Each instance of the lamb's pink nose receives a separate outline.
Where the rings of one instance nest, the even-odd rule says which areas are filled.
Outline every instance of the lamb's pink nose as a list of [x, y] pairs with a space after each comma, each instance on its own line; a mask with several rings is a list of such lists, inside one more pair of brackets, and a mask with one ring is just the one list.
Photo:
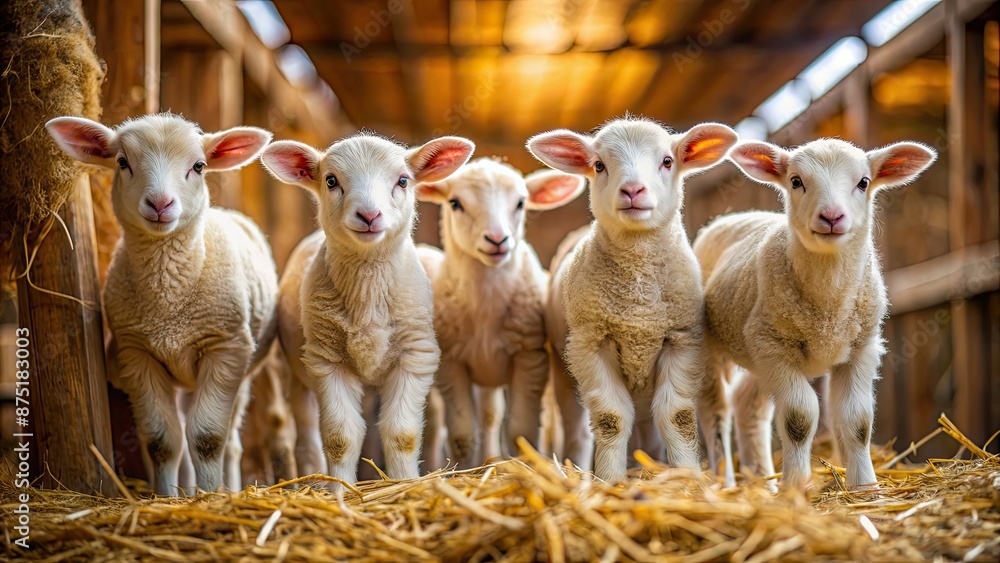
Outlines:
[[366, 224], [371, 225], [377, 218], [381, 216], [381, 212], [378, 210], [364, 210], [357, 212], [357, 216], [363, 220]]
[[490, 243], [498, 247], [508, 240], [509, 235], [503, 235], [495, 233], [492, 233], [484, 235], [485, 240]]
[[826, 210], [820, 213], [821, 219], [833, 228], [844, 218], [844, 214], [838, 210]]
[[158, 215], [162, 215], [174, 202], [174, 200], [168, 196], [151, 197], [146, 197], [146, 203], [157, 212]]
[[645, 192], [646, 188], [641, 185], [627, 185], [620, 188], [620, 191], [624, 194], [628, 196], [630, 200], [634, 200], [639, 194]]

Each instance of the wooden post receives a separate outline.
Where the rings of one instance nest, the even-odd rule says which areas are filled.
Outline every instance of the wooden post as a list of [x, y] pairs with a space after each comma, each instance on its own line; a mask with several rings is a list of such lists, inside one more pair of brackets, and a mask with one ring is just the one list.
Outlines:
[[867, 70], [867, 66], [863, 64], [845, 79], [843, 98], [844, 114], [844, 127], [845, 137], [865, 149], [870, 149], [871, 115], [870, 111], [871, 91], [871, 78]]
[[[95, 35], [97, 55], [107, 64], [107, 78], [102, 87], [103, 124], [116, 125], [127, 118], [159, 111], [159, 85], [160, 79], [159, 40], [160, 0], [148, 0], [132, 2], [118, 2], [114, 0], [83, 0], [84, 13]], [[105, 384], [109, 405], [114, 453], [108, 460], [116, 469], [130, 476], [146, 478], [135, 425], [127, 396], [109, 384]], [[111, 173], [101, 173], [90, 176], [91, 193], [110, 198]]]
[[[188, 46], [180, 49], [165, 50], [162, 56], [163, 81], [160, 92], [160, 105], [164, 111], [170, 111], [198, 123], [204, 132], [213, 132], [242, 124], [243, 78], [240, 62], [216, 45]], [[210, 174], [206, 177], [214, 205], [242, 211], [241, 174], [237, 171]], [[170, 29], [163, 29], [164, 45], [170, 38]]]
[[[951, 80], [951, 95], [948, 120], [949, 128], [948, 160], [949, 164], [949, 230], [950, 246], [953, 252], [964, 253], [968, 246], [983, 241], [985, 142], [985, 58], [982, 23], [967, 24], [961, 13], [961, 2], [950, 0], [945, 6]], [[990, 433], [989, 407], [990, 403], [988, 319], [978, 300], [974, 298], [952, 301], [953, 375], [955, 379], [954, 422], [975, 443], [982, 444]]]
[[[107, 460], [112, 460], [112, 444], [106, 388], [102, 319], [100, 305], [100, 286], [96, 268], [96, 247], [89, 180], [86, 175], [81, 175], [71, 196], [60, 212], [75, 246], [73, 250], [57, 222], [41, 242], [30, 272], [31, 281], [38, 287], [78, 298], [90, 304], [85, 308], [69, 298], [35, 290], [23, 276], [18, 282], [20, 326], [29, 329], [31, 413], [35, 443], [39, 445], [38, 460], [43, 487], [50, 488], [61, 485], [75, 491], [115, 495], [114, 485], [88, 447], [93, 443]], [[22, 272], [28, 259], [22, 251], [20, 258]]]

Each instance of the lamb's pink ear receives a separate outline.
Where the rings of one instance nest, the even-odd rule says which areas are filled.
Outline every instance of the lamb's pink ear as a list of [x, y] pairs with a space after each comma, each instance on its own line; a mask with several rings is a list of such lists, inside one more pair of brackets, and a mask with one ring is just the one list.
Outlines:
[[758, 181], [782, 186], [787, 170], [789, 158], [789, 153], [780, 147], [764, 142], [741, 142], [731, 149], [729, 157], [747, 176]]
[[437, 182], [445, 179], [455, 172], [468, 161], [475, 149], [475, 145], [467, 139], [460, 137], [447, 136], [432, 140], [422, 146], [413, 148], [408, 151], [406, 156], [408, 165], [414, 175], [414, 179], [417, 183], [430, 182]]
[[284, 183], [299, 185], [314, 190], [318, 189], [319, 183], [319, 164], [322, 157], [320, 152], [302, 143], [294, 141], [277, 141], [267, 146], [261, 155], [262, 164], [271, 174]]
[[528, 140], [526, 146], [533, 156], [548, 166], [567, 173], [590, 176], [594, 174], [593, 165], [596, 158], [592, 139], [566, 129], [559, 129], [535, 135]]
[[416, 196], [417, 200], [436, 204], [444, 204], [448, 199], [448, 186], [446, 181], [431, 183], [423, 183], [417, 184], [416, 191]]
[[253, 127], [236, 127], [216, 133], [203, 135], [203, 144], [206, 157], [206, 170], [215, 171], [237, 169], [247, 164], [256, 158], [270, 141], [273, 134], [265, 130]]
[[580, 195], [586, 186], [586, 178], [580, 175], [568, 174], [557, 170], [544, 169], [528, 174], [525, 180], [529, 194], [526, 204], [527, 209], [541, 211], [558, 208], [572, 201]]
[[877, 188], [888, 188], [906, 184], [914, 180], [937, 159], [937, 152], [922, 144], [911, 142], [899, 142], [881, 149], [869, 151], [867, 155], [871, 168], [873, 185]]
[[117, 137], [113, 130], [99, 123], [88, 119], [76, 117], [58, 117], [47, 122], [45, 126], [48, 132], [62, 149], [73, 158], [81, 162], [109, 167], [114, 167], [115, 145]]
[[705, 123], [693, 127], [678, 140], [675, 146], [680, 168], [684, 173], [714, 166], [723, 160], [729, 151], [738, 141], [738, 134], [728, 126], [716, 123]]

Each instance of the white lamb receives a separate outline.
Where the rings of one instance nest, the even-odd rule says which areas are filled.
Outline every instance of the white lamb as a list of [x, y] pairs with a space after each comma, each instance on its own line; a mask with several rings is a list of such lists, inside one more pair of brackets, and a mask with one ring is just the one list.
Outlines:
[[[435, 327], [442, 352], [441, 365], [435, 381], [443, 399], [453, 461], [463, 467], [481, 464], [486, 458], [502, 455], [499, 431], [504, 414], [503, 387], [508, 385], [507, 454], [518, 453], [514, 440], [521, 435], [537, 446], [542, 396], [548, 377], [549, 365], [544, 318], [548, 277], [531, 245], [524, 239], [527, 210], [556, 209], [578, 196], [585, 188], [585, 178], [548, 169], [524, 177], [517, 169], [489, 157], [470, 163], [445, 181], [418, 186], [418, 199], [441, 204], [441, 238], [444, 252], [430, 246], [417, 249], [431, 278], [435, 301]], [[478, 431], [472, 385], [478, 386], [481, 418]], [[426, 459], [428, 469], [440, 468], [440, 459]]]
[[570, 251], [552, 278], [561, 288], [550, 306], [564, 315], [568, 333], [564, 357], [589, 415], [596, 442], [594, 465], [597, 477], [617, 481], [625, 477], [628, 441], [635, 422], [652, 418], [666, 445], [670, 461], [678, 466], [698, 467], [695, 403], [703, 376], [702, 343], [703, 304], [700, 272], [682, 224], [683, 178], [691, 172], [718, 164], [737, 140], [736, 132], [721, 124], [701, 124], [680, 135], [650, 120], [628, 118], [610, 121], [591, 137], [564, 130], [541, 133], [528, 141], [528, 149], [545, 164], [569, 173], [584, 175], [591, 179], [590, 206], [596, 220]]
[[[106, 316], [113, 341], [109, 347], [109, 376], [130, 396], [140, 434], [154, 463], [156, 493], [177, 494], [178, 462], [189, 443], [198, 487], [209, 492], [223, 484], [223, 453], [227, 487], [240, 489], [239, 463], [242, 452], [238, 428], [247, 395], [246, 375], [266, 354], [274, 335], [277, 278], [267, 239], [252, 221], [237, 212], [209, 207], [209, 194], [204, 173], [238, 168], [255, 159], [272, 135], [257, 128], [239, 127], [213, 134], [202, 133], [196, 125], [174, 115], [158, 114], [127, 121], [113, 130], [93, 121], [71, 117], [55, 118], [45, 126], [63, 149], [77, 160], [116, 169], [111, 193], [114, 210], [123, 232], [112, 257], [103, 296]], [[174, 399], [178, 388], [193, 392], [184, 425]]]
[[[286, 268], [286, 276], [302, 276], [301, 285], [282, 284], [282, 292], [299, 292], [299, 298], [282, 294], [281, 335], [283, 349], [290, 357], [301, 352], [301, 362], [291, 365], [315, 392], [318, 400], [322, 441], [330, 475], [354, 483], [366, 428], [361, 405], [366, 384], [381, 390], [381, 406], [378, 423], [389, 477], [397, 479], [417, 477], [424, 405], [439, 363], [440, 352], [433, 329], [433, 296], [430, 283], [419, 262], [411, 235], [415, 212], [415, 188], [418, 183], [443, 180], [465, 163], [474, 149], [473, 143], [458, 137], [443, 137], [409, 150], [374, 134], [363, 133], [338, 141], [322, 152], [295, 141], [282, 141], [271, 144], [262, 155], [262, 162], [280, 181], [305, 187], [317, 197], [321, 233], [307, 238], [296, 252], [301, 273]], [[298, 300], [300, 308], [286, 311], [283, 304]]]
[[[810, 449], [819, 416], [819, 401], [808, 380], [829, 373], [830, 406], [834, 433], [845, 458], [849, 487], [874, 486], [876, 481], [869, 450], [874, 408], [873, 386], [884, 350], [880, 327], [887, 311], [886, 293], [872, 237], [876, 193], [912, 181], [937, 158], [935, 152], [920, 144], [904, 142], [866, 153], [841, 139], [820, 139], [790, 152], [765, 142], [740, 143], [729, 156], [750, 178], [778, 187], [786, 213], [750, 212], [725, 215], [702, 229], [693, 245], [704, 272], [707, 326], [706, 347], [714, 359], [707, 385], [703, 423], [713, 461], [719, 449], [729, 458], [729, 410], [724, 393], [717, 392], [736, 364], [749, 371], [744, 382], [737, 382], [736, 405], [741, 461], [755, 471], [769, 476], [775, 472], [770, 450], [771, 396], [775, 402], [778, 432], [783, 442], [783, 487], [804, 487], [810, 478]], [[727, 470], [726, 481], [733, 483], [732, 472]]]

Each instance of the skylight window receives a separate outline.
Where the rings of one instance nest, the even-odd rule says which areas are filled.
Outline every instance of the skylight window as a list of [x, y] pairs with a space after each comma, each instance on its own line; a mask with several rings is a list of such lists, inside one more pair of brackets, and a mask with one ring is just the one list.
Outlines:
[[875, 47], [882, 46], [941, 1], [939, 0], [897, 0], [885, 8], [862, 27], [861, 35], [869, 44]]
[[317, 72], [315, 67], [308, 55], [303, 48], [297, 45], [291, 44], [281, 49], [278, 53], [277, 58], [277, 63], [282, 72], [285, 76], [295, 87], [306, 88], [314, 86], [317, 79]]
[[799, 76], [809, 87], [813, 100], [819, 99], [865, 60], [867, 56], [867, 47], [864, 41], [856, 37], [845, 37], [836, 43], [822, 55], [806, 68]]
[[273, 49], [285, 44], [290, 40], [290, 32], [272, 1], [266, 0], [240, 0], [235, 3], [243, 14], [254, 32], [266, 47]]
[[754, 114], [765, 121], [769, 130], [773, 132], [782, 128], [804, 112], [810, 104], [811, 98], [808, 86], [803, 81], [796, 79], [787, 83], [776, 91], [771, 97], [766, 100], [755, 110]]

